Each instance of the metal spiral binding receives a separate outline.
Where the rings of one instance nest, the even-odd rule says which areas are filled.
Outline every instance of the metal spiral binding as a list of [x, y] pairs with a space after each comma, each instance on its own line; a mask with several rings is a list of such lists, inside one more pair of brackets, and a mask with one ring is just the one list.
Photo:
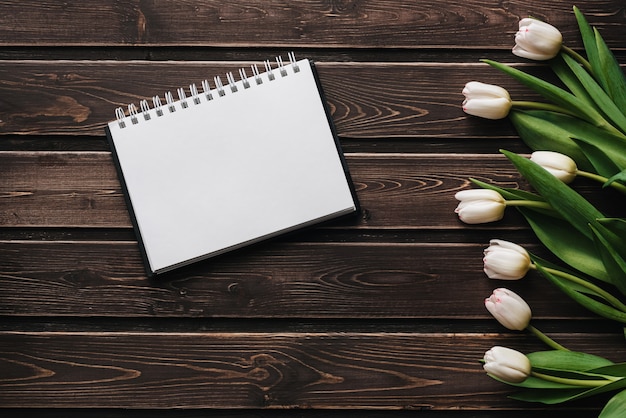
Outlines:
[[[230, 72], [226, 74], [227, 81], [226, 86], [218, 75], [214, 77], [215, 88], [211, 88], [209, 81], [205, 79], [201, 82], [202, 92], [198, 91], [196, 84], [189, 85], [190, 96], [188, 98], [184, 88], [177, 88], [178, 100], [175, 100], [171, 92], [165, 92], [165, 105], [158, 95], [152, 97], [152, 108], [157, 117], [161, 117], [167, 114], [176, 112], [178, 103], [180, 109], [188, 109], [191, 104], [198, 105], [202, 103], [202, 95], [206, 101], [215, 100], [214, 92], [220, 97], [227, 95], [227, 87], [232, 94], [237, 93], [239, 89], [234, 74]], [[294, 52], [288, 54], [289, 63], [285, 63], [280, 56], [276, 57], [276, 65], [274, 69], [270, 60], [264, 60], [265, 72], [261, 74], [256, 64], [251, 65], [252, 74], [250, 78], [243, 67], [239, 69], [239, 79], [244, 90], [254, 85], [260, 85], [264, 83], [263, 74], [270, 82], [290, 75], [286, 68], [290, 65], [293, 73], [298, 73], [300, 70]], [[119, 107], [115, 109], [116, 120], [120, 128], [127, 128], [127, 117], [133, 125], [140, 123], [139, 114], [145, 122], [151, 120], [150, 106], [148, 100], [143, 99], [139, 103], [139, 110], [133, 103], [127, 106], [128, 117], [123, 107]]]

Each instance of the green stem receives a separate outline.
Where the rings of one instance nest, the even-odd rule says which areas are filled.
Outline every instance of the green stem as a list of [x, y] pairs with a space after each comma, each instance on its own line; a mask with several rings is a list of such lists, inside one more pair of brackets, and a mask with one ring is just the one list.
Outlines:
[[590, 62], [581, 55], [572, 49], [562, 44], [561, 49], [562, 51], [573, 58], [578, 62], [591, 74], [593, 74], [592, 66], [591, 66]]
[[529, 331], [539, 338], [539, 339], [550, 347], [554, 349], [566, 351], [571, 351], [566, 348], [555, 341], [549, 337], [533, 326], [529, 324], [526, 328]]
[[531, 371], [531, 375], [541, 379], [547, 381], [581, 387], [600, 387], [621, 379], [620, 377], [614, 377], [606, 376], [606, 380], [593, 380], [575, 379], [563, 378], [555, 376], [545, 374], [533, 371]]
[[553, 210], [552, 206], [548, 203], [543, 201], [527, 200], [506, 200], [505, 202], [506, 206], [519, 206], [535, 208]]
[[[601, 176], [597, 174], [580, 170], [577, 170], [577, 175], [591, 179], [605, 184], [608, 178]], [[626, 194], [626, 186], [620, 183], [616, 182], [612, 182], [609, 186], [614, 188], [619, 191]]]
[[[544, 270], [555, 275], [582, 286], [590, 290], [598, 295], [604, 299], [608, 302], [614, 307], [622, 312], [626, 312], [626, 306], [622, 303], [616, 298], [608, 292], [596, 285], [578, 277], [568, 273], [555, 269], [547, 267], [543, 267]], [[536, 269], [536, 265], [531, 264], [531, 269]]]
[[528, 101], [512, 101], [512, 106], [516, 108], [522, 108], [536, 110], [545, 110], [565, 114], [570, 116], [579, 118], [580, 115], [567, 109], [553, 104], [547, 103]]

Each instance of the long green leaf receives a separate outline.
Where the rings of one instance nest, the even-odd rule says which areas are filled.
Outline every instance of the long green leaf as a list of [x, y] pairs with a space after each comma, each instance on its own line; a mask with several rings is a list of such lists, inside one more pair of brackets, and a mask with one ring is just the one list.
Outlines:
[[605, 129], [610, 129], [611, 126], [594, 107], [588, 105], [572, 94], [548, 82], [505, 64], [490, 60], [485, 59], [484, 62], [512, 77], [534, 90], [550, 101], [559, 106], [573, 112], [579, 117], [589, 122], [595, 126]]
[[536, 402], [551, 405], [565, 402], [585, 393], [589, 390], [586, 388], [577, 388], [575, 389], [552, 390], [536, 389], [532, 389], [508, 396], [512, 399], [528, 402]]
[[626, 377], [626, 363], [623, 362], [621, 363], [597, 367], [599, 368], [588, 370], [591, 372], [605, 375], [621, 377]]
[[576, 290], [572, 283], [562, 278], [558, 277], [543, 269], [541, 265], [536, 264], [538, 269], [542, 275], [556, 285], [567, 295], [575, 301], [591, 311], [605, 318], [617, 321], [621, 323], [626, 323], [626, 313], [620, 311], [599, 301], [595, 298], [589, 296], [581, 291]]
[[533, 389], [511, 396], [514, 399], [530, 402], [541, 402], [547, 404], [556, 404], [597, 395], [608, 392], [626, 388], [626, 379], [621, 379], [603, 386], [588, 389], [588, 388], [565, 390], [543, 390]]
[[579, 146], [593, 166], [596, 173], [607, 178], [611, 177], [620, 171], [620, 167], [605, 153], [603, 149], [591, 143], [575, 138], [571, 139]]
[[[594, 168], [580, 147], [571, 139], [574, 133], [566, 129], [569, 125], [561, 123], [564, 121], [579, 120], [569, 117], [561, 118], [562, 115], [554, 112], [542, 111], [522, 111], [513, 109], [509, 114], [509, 118], [523, 141], [533, 150], [548, 150], [558, 152], [570, 156], [581, 170], [594, 171]], [[580, 121], [595, 129], [600, 130], [585, 122]]]
[[565, 53], [562, 52], [553, 59], [549, 61], [551, 67], [553, 71], [575, 96], [588, 105], [595, 107], [599, 112], [599, 109], [592, 97], [572, 70], [565, 60]]
[[540, 196], [536, 194], [519, 189], [505, 188], [486, 183], [476, 179], [470, 177], [470, 181], [476, 185], [482, 188], [489, 189], [499, 192], [506, 200], [528, 200], [539, 201], [544, 202], [545, 200]]
[[574, 59], [567, 55], [563, 54], [562, 57], [573, 73], [578, 79], [583, 88], [587, 91], [589, 95], [603, 114], [607, 116], [610, 121], [623, 132], [626, 132], [626, 117], [609, 95], [593, 78], [590, 74], [581, 67]]
[[626, 259], [626, 236], [623, 232], [624, 226], [626, 223], [626, 219], [622, 218], [604, 218], [598, 219], [598, 223], [593, 226], [601, 233], [601, 235], [613, 249], [618, 254], [623, 258]]
[[[602, 357], [582, 352], [558, 350], [548, 350], [546, 351], [540, 351], [527, 354], [533, 368], [538, 367], [582, 372], [591, 371], [595, 369], [614, 365], [613, 362]], [[595, 372], [596, 376], [602, 373]]]
[[532, 376], [530, 376], [521, 383], [513, 383], [502, 380], [492, 375], [488, 375], [492, 378], [508, 385], [521, 388], [532, 389], [552, 389], [550, 390], [559, 389], [567, 389], [571, 390], [576, 388], [576, 386], [560, 383], [548, 381]]
[[[584, 276], [583, 274], [575, 270], [570, 269], [541, 258], [532, 253], [528, 253], [534, 263], [543, 270], [548, 269], [556, 270], [573, 275], [574, 276], [579, 277], [585, 280], [590, 280], [589, 277]], [[563, 283], [573, 291], [585, 294], [599, 299], [603, 299], [598, 293], [576, 282], [568, 281], [563, 278]]]
[[601, 73], [601, 77], [604, 82], [606, 91], [615, 103], [622, 111], [626, 116], [626, 78], [617, 61], [598, 31], [594, 27], [594, 31], [598, 53], [599, 69]]
[[593, 232], [596, 239], [597, 246], [600, 250], [605, 268], [610, 277], [611, 283], [617, 287], [623, 295], [626, 295], [626, 261], [618, 249], [614, 247], [611, 241], [613, 241], [609, 231], [599, 223], [591, 226]]
[[622, 237], [626, 240], [626, 219], [622, 218], [605, 218], [597, 220], [598, 222], [611, 230], [615, 235]]
[[500, 151], [507, 156], [520, 172], [540, 195], [575, 228], [589, 238], [593, 237], [587, 224], [595, 222], [597, 219], [605, 217], [598, 210], [574, 190], [562, 182], [539, 165], [528, 159], [511, 152], [504, 150]]
[[525, 218], [542, 244], [563, 262], [578, 271], [605, 282], [611, 283], [602, 260], [594, 241], [570, 226], [565, 220], [546, 216], [534, 211], [519, 206], [518, 209]]
[[[555, 377], [561, 379], [588, 381], [597, 381], [606, 384], [614, 381], [614, 376], [607, 376], [597, 373], [587, 371], [564, 368], [551, 367], [551, 366], [542, 367], [533, 365], [532, 370], [533, 372], [551, 377]], [[576, 382], [572, 382], [571, 386], [580, 386], [580, 384]], [[566, 352], [565, 350], [557, 350], [559, 351]]]
[[[575, 6], [573, 8], [585, 50], [587, 58], [591, 65], [594, 75], [597, 79], [600, 72], [597, 45], [594, 32], [582, 12]], [[605, 84], [599, 80], [603, 86]]]
[[610, 399], [605, 406], [601, 412], [598, 418], [624, 418], [624, 411], [626, 411], [626, 390], [623, 390], [617, 394]]
[[576, 161], [579, 168], [586, 171], [594, 171], [595, 167], [590, 161], [591, 155], [585, 155], [586, 149], [581, 149], [580, 142], [584, 142], [598, 148], [620, 169], [626, 168], [626, 136], [614, 134], [576, 118], [554, 112], [544, 111], [516, 111], [510, 113], [510, 118], [523, 140], [534, 150], [549, 150], [559, 152], [569, 156]]

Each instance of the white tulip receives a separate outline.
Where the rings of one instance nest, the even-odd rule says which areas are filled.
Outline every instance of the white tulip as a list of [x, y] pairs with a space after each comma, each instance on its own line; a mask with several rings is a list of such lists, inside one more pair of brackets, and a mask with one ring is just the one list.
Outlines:
[[512, 103], [509, 93], [503, 88], [499, 86], [483, 83], [475, 81], [471, 81], [466, 84], [462, 92], [465, 97], [463, 104], [463, 110], [468, 114], [489, 119], [501, 119], [506, 117], [511, 109]]
[[485, 299], [485, 305], [487, 309], [498, 322], [508, 329], [521, 331], [527, 328], [530, 322], [532, 314], [529, 305], [518, 295], [512, 291], [504, 288], [499, 288], [494, 290], [491, 296]]
[[483, 359], [484, 363], [483, 367], [486, 372], [506, 382], [513, 383], [522, 383], [530, 374], [532, 369], [531, 364], [527, 356], [520, 352], [509, 348], [499, 346], [495, 346], [486, 352]]
[[525, 18], [519, 21], [519, 29], [515, 36], [515, 40], [516, 44], [512, 50], [513, 54], [525, 58], [536, 60], [547, 60], [555, 57], [559, 52], [561, 48], [563, 39], [560, 31], [553, 26], [549, 24], [536, 19], [529, 18]]
[[531, 154], [530, 160], [541, 166], [563, 182], [567, 184], [571, 182], [576, 178], [578, 170], [575, 161], [568, 156], [557, 152], [549, 151], [536, 151]]
[[522, 247], [516, 244], [502, 240], [494, 239], [490, 241], [490, 246], [484, 252], [484, 271], [490, 279], [494, 279], [515, 280], [520, 279], [526, 275], [531, 265], [530, 257], [527, 251]]
[[506, 205], [502, 196], [497, 191], [486, 189], [474, 189], [457, 192], [454, 197], [460, 201], [455, 211], [458, 215], [460, 220], [468, 224], [477, 224], [497, 221], [503, 218]]

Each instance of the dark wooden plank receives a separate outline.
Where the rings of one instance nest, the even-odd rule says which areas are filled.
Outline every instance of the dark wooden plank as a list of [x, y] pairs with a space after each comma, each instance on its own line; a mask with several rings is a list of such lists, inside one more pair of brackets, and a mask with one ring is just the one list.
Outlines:
[[[138, 418], [203, 418], [209, 415], [224, 418], [406, 418], [410, 417], [431, 418], [456, 418], [460, 417], [469, 418], [528, 418], [528, 410], [506, 411], [489, 410], [473, 411], [435, 410], [387, 410], [365, 409], [266, 409], [212, 409], [136, 409], [132, 411], [132, 416]], [[51, 409], [29, 408], [28, 412], [38, 415], [44, 415], [48, 418], [69, 418], [84, 417], [85, 411], [81, 409], [69, 409], [65, 408]], [[126, 409], [89, 408], [89, 416], [93, 418], [127, 418], [131, 413]], [[576, 418], [598, 418], [598, 408], [582, 409], [560, 407], [559, 412], [575, 412]], [[24, 409], [8, 408], [2, 410], [4, 418], [20, 418], [24, 416]], [[532, 418], [554, 418], [554, 411], [532, 409]]]
[[[365, 48], [491, 48], [507, 49], [511, 47], [518, 20], [531, 15], [556, 25], [573, 45], [578, 45], [577, 28], [570, 2], [530, 0], [488, 4], [479, 0], [398, 3], [392, 0], [374, 0], [355, 2], [317, 2], [303, 1], [279, 2], [206, 0], [165, 5], [156, 1], [133, 1], [105, 3], [95, 1], [45, 2], [31, 1], [3, 1], [0, 11], [0, 44], [9, 46], [48, 45], [52, 46], [71, 45], [152, 45], [157, 46], [180, 45], [234, 47], [252, 47], [283, 46], [287, 48], [308, 46], [333, 48], [340, 47]], [[621, 0], [602, 0], [581, 6], [592, 24], [598, 26], [611, 46], [623, 47], [626, 30], [623, 25], [624, 4]]]
[[[508, 287], [527, 299], [537, 319], [567, 319], [596, 317], [570, 300], [537, 274], [531, 272], [527, 279], [514, 282], [489, 280], [482, 271], [482, 251], [488, 244], [309, 243], [270, 242], [183, 269], [160, 280], [146, 280], [136, 242], [88, 242], [0, 241], [0, 292], [3, 296], [0, 314], [10, 316], [214, 317], [231, 318], [475, 318], [490, 319], [482, 301], [497, 287]], [[520, 243], [540, 255], [544, 255], [538, 246]]]
[[[468, 81], [477, 80], [498, 84], [507, 88], [515, 100], [534, 100], [537, 96], [508, 77], [478, 61], [481, 56], [476, 55], [476, 63], [468, 64], [408, 63], [407, 64], [377, 63], [346, 64], [321, 62], [317, 64], [322, 84], [340, 136], [346, 138], [446, 138], [450, 139], [491, 138], [495, 141], [517, 136], [507, 121], [487, 121], [466, 115], [461, 108], [463, 87]], [[21, 61], [1, 61], [0, 69], [0, 135], [104, 135], [103, 125], [114, 119], [114, 109], [159, 94], [162, 98], [164, 93], [194, 83], [198, 85], [205, 79], [244, 67], [249, 68], [250, 62], [167, 62]], [[532, 73], [547, 74], [545, 67], [532, 64], [521, 66]]]
[[[507, 345], [525, 352], [545, 349], [533, 338], [507, 335], [384, 333], [184, 333], [33, 333], [0, 332], [0, 360], [4, 376], [0, 384], [0, 403], [5, 407], [19, 407], [26, 403], [31, 407], [197, 408], [349, 408], [463, 410], [523, 410], [547, 409], [541, 405], [523, 403], [506, 398], [512, 389], [487, 377], [477, 360], [493, 345]], [[622, 337], [618, 335], [561, 335], [556, 337], [565, 344], [616, 360], [626, 355]], [[596, 400], [574, 406], [585, 410], [603, 405]], [[556, 406], [549, 409], [560, 411], [570, 409]]]
[[[347, 154], [347, 160], [363, 211], [361, 218], [342, 222], [339, 227], [353, 229], [484, 229], [517, 229], [526, 227], [516, 210], [507, 210], [503, 222], [481, 226], [468, 226], [460, 222], [454, 212], [457, 202], [453, 197], [457, 191], [472, 187], [468, 179], [472, 177], [504, 187], [526, 187], [519, 175], [503, 155], [443, 154]], [[0, 185], [0, 228], [5, 227], [92, 227], [131, 228], [130, 220], [110, 154], [106, 152], [11, 152], [0, 152], [0, 175], [4, 181]], [[600, 192], [596, 185], [580, 180], [576, 184], [587, 197], [598, 197], [590, 191]], [[598, 208], [615, 211], [614, 200], [605, 200]], [[609, 189], [608, 195], [622, 202], [623, 197]]]
[[53, 226], [86, 225], [85, 210], [94, 214], [97, 219], [92, 226], [111, 226], [130, 225], [130, 219], [126, 208], [118, 179], [109, 153], [32, 153], [24, 159], [19, 153], [7, 152], [1, 157], [4, 161], [1, 169], [3, 178], [2, 195], [2, 213], [0, 223], [5, 226], [14, 225], [34, 225], [40, 222]]

